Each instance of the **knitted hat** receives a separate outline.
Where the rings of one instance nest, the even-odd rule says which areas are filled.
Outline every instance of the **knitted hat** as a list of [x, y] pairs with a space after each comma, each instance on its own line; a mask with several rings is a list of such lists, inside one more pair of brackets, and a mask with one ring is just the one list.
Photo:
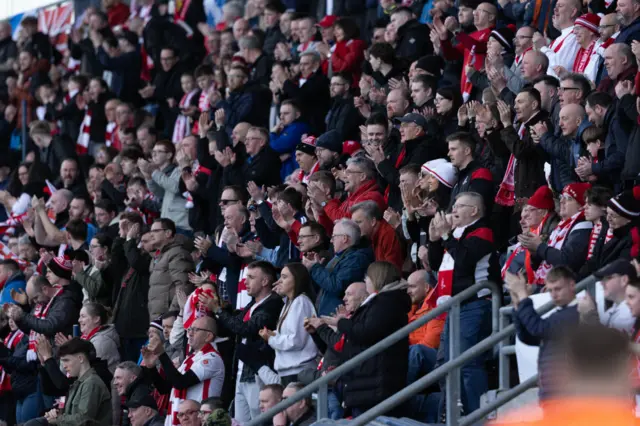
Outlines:
[[355, 141], [345, 141], [342, 145], [342, 153], [351, 157], [352, 156], [357, 152], [363, 149], [361, 144], [359, 142]]
[[588, 13], [578, 17], [575, 21], [575, 25], [579, 25], [585, 28], [594, 34], [599, 35], [599, 29], [600, 17], [596, 14], [592, 13]]
[[454, 166], [449, 162], [445, 159], [435, 159], [427, 162], [422, 165], [422, 170], [432, 175], [440, 182], [449, 188], [452, 188], [456, 184], [457, 180], [457, 172]]
[[154, 328], [160, 331], [160, 333], [162, 336], [164, 331], [162, 323], [162, 318], [160, 317], [155, 319], [150, 322], [149, 328]]
[[47, 265], [47, 268], [58, 277], [65, 279], [70, 280], [72, 276], [72, 264], [70, 260], [66, 257], [62, 256], [58, 256], [51, 259]]
[[626, 190], [609, 200], [607, 206], [623, 217], [632, 220], [636, 220], [640, 215], [640, 186], [636, 186], [631, 190]]
[[491, 32], [490, 37], [492, 37], [501, 44], [508, 53], [514, 53], [514, 45], [513, 41], [515, 36], [513, 31], [509, 27], [504, 27], [499, 29], [495, 29]]
[[324, 148], [337, 153], [342, 153], [342, 140], [340, 134], [335, 130], [329, 130], [318, 137], [316, 141], [316, 147]]
[[300, 151], [309, 155], [316, 156], [315, 152], [316, 144], [316, 138], [313, 136], [307, 136], [307, 137], [303, 139], [301, 143], [298, 143], [296, 147], [296, 151]]
[[568, 185], [563, 189], [562, 194], [571, 196], [573, 198], [582, 206], [586, 205], [585, 204], [585, 194], [587, 190], [591, 188], [591, 184], [587, 183], [573, 183]]
[[538, 188], [531, 198], [530, 196], [527, 204], [535, 208], [540, 209], [549, 210], [553, 210], [555, 207], [552, 190], [546, 185]]
[[444, 63], [441, 57], [437, 55], [428, 55], [418, 59], [416, 63], [416, 68], [423, 70], [434, 76], [439, 77], [442, 75], [442, 71], [444, 67]]

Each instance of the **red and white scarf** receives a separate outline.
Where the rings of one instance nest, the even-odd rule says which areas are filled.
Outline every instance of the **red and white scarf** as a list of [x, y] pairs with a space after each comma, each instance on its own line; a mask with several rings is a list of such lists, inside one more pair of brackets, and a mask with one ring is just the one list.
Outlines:
[[[553, 231], [550, 236], [547, 243], [548, 247], [560, 250], [570, 232], [576, 223], [584, 220], [584, 211], [581, 210], [569, 218], [562, 220]], [[552, 266], [544, 260], [535, 273], [535, 284], [544, 285], [547, 274], [552, 268]]]
[[106, 146], [110, 147], [113, 144], [114, 136], [117, 130], [117, 124], [114, 122], [109, 122], [106, 127], [105, 132], [105, 138]]
[[[499, 186], [499, 189], [496, 195], [495, 200], [496, 203], [503, 206], [515, 206], [515, 169], [517, 164], [517, 160], [513, 154], [511, 153], [503, 179]], [[526, 129], [525, 123], [522, 123], [518, 131], [518, 135], [521, 141], [523, 139]]]
[[196, 319], [210, 314], [210, 311], [203, 305], [199, 303], [199, 295], [204, 294], [211, 296], [209, 297], [214, 297], [214, 292], [210, 289], [197, 288], [195, 291], [190, 294], [184, 307], [183, 316], [184, 319], [183, 326], [185, 330], [191, 326]]
[[83, 334], [79, 337], [83, 340], [90, 341], [93, 336], [99, 332], [102, 328], [102, 326], [98, 326], [86, 334]]
[[[40, 304], [36, 305], [35, 310], [34, 308], [33, 316], [38, 319], [44, 319], [47, 315], [52, 304], [57, 296], [63, 292], [64, 288], [59, 286], [56, 292], [46, 305]], [[26, 357], [27, 361], [36, 361], [37, 359], [36, 345], [38, 333], [31, 329], [29, 336], [28, 349]]]
[[[196, 159], [193, 164], [192, 171], [193, 176], [195, 177], [202, 173], [206, 174], [207, 176], [211, 176], [211, 170], [205, 167], [201, 166]], [[185, 208], [190, 209], [194, 207], [194, 202], [193, 197], [189, 191], [185, 191], [182, 195], [186, 199]]]
[[514, 60], [516, 66], [520, 66], [521, 63], [525, 54], [529, 51], [532, 50], [532, 47], [529, 47], [522, 52], [522, 54], [516, 56]]
[[574, 60], [573, 72], [583, 74], [591, 58], [596, 44], [596, 40], [593, 40], [586, 49], [581, 47], [578, 51], [575, 61]]
[[306, 184], [310, 183], [309, 182], [309, 178], [312, 176], [311, 175], [318, 171], [320, 167], [320, 163], [316, 162], [308, 174], [307, 174], [302, 170], [300, 170], [298, 177], [300, 182]]
[[[4, 344], [7, 349], [13, 351], [23, 337], [24, 333], [18, 329], [12, 332], [10, 332], [4, 340]], [[10, 375], [6, 373], [2, 366], [0, 366], [0, 394], [4, 394], [12, 390], [11, 386]]]
[[80, 127], [80, 133], [79, 133], [76, 145], [76, 153], [79, 155], [87, 155], [90, 141], [90, 135], [92, 116], [92, 110], [87, 106], [83, 120]]
[[[594, 254], [596, 244], [602, 230], [603, 226], [602, 222], [600, 221], [593, 226], [590, 236], [589, 247], [588, 249], [587, 260], [592, 258]], [[605, 238], [604, 244], [607, 244], [613, 237], [613, 232], [612, 228], [608, 228], [606, 233]]]
[[[172, 140], [173, 143], [179, 143], [182, 139], [188, 135], [189, 127], [189, 117], [182, 114], [179, 114], [176, 120], [173, 133]], [[195, 95], [198, 91], [198, 89], [195, 89], [190, 92], [183, 95], [182, 99], [180, 100], [179, 107], [181, 110], [186, 108], [191, 105], [191, 101]]]
[[21, 225], [23, 221], [27, 216], [28, 212], [20, 214], [13, 214], [5, 221], [0, 223], [0, 235], [14, 235], [17, 227]]

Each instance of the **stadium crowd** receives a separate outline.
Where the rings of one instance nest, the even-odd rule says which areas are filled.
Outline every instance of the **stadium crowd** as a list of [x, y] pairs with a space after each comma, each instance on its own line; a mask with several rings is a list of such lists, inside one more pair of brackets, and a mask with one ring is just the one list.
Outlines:
[[[103, 0], [100, 7], [89, 7], [77, 20], [62, 50], [38, 29], [37, 18], [24, 17], [16, 34], [7, 22], [0, 22], [0, 229], [2, 239], [0, 269], [0, 419], [11, 425], [241, 425], [475, 283], [490, 281], [504, 289], [505, 302], [515, 305], [514, 319], [521, 341], [540, 346], [540, 398], [556, 394], [554, 362], [565, 326], [601, 321], [640, 343], [640, 265], [634, 263], [640, 254], [640, 117], [640, 0], [522, 0], [518, 1], [386, 0], [266, 0], [227, 1], [215, 27], [207, 26], [202, 0], [138, 0], [129, 5], [119, 0]], [[449, 360], [449, 330], [444, 313], [330, 385], [328, 411], [332, 420], [357, 416]], [[460, 318], [461, 352], [491, 334], [491, 292], [484, 290], [462, 304]], [[495, 361], [489, 352], [462, 367], [462, 411], [473, 412], [494, 381]], [[442, 421], [443, 396], [436, 385], [392, 412], [426, 422]], [[302, 426], [315, 422], [314, 401], [306, 398], [277, 415], [272, 424]], [[608, 304], [600, 307], [590, 295], [573, 304], [575, 282], [594, 273], [600, 278]], [[559, 310], [544, 320], [535, 312], [530, 295], [548, 291]]]

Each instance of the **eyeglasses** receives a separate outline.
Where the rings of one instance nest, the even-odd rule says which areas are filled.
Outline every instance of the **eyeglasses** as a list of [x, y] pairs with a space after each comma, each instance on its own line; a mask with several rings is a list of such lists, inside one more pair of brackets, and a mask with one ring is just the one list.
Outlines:
[[452, 210], [459, 209], [457, 208], [464, 207], [476, 207], [473, 205], [464, 204], [460, 203], [457, 203], [452, 206]]
[[238, 202], [239, 200], [226, 199], [221, 199], [219, 203], [226, 206], [227, 205], [234, 202]]
[[207, 416], [213, 412], [210, 410], [200, 410], [199, 413], [202, 416]]
[[337, 237], [348, 237], [348, 235], [346, 234], [335, 234], [331, 236], [331, 240], [335, 239]]
[[187, 334], [193, 334], [198, 331], [213, 333], [213, 331], [206, 329], [199, 328], [195, 327], [190, 327], [186, 330]]
[[199, 413], [199, 411], [197, 410], [189, 410], [185, 412], [178, 412], [177, 415], [178, 418], [183, 418], [191, 416], [194, 414]]
[[311, 238], [316, 236], [315, 234], [311, 234], [309, 235], [298, 235], [298, 240], [306, 238]]
[[616, 25], [617, 24], [612, 24], [610, 25], [601, 25], [598, 27], [600, 30], [605, 29], [611, 27], [615, 27]]
[[352, 170], [348, 169], [347, 169], [344, 171], [348, 174], [352, 174], [365, 173], [362, 171], [350, 169]]
[[489, 15], [493, 15], [494, 13], [483, 9], [477, 8], [476, 10], [479, 12], [483, 12], [489, 14]]
[[534, 37], [530, 36], [516, 35], [514, 38], [514, 40], [519, 39], [531, 39]]

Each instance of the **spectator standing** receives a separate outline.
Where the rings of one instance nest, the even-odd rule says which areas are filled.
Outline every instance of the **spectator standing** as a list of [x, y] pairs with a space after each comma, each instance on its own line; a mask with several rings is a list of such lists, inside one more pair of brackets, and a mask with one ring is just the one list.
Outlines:
[[298, 380], [298, 373], [307, 368], [315, 368], [318, 351], [311, 337], [304, 327], [304, 319], [316, 316], [316, 311], [313, 303], [310, 298], [312, 294], [311, 277], [305, 266], [299, 263], [289, 263], [283, 269], [279, 279], [274, 286], [274, 291], [282, 297], [286, 297], [286, 302], [283, 308], [275, 330], [264, 329], [260, 331], [260, 336], [274, 349], [276, 354], [274, 367], [280, 377], [281, 383], [285, 386]]
[[351, 209], [352, 220], [359, 226], [361, 232], [361, 236], [368, 239], [371, 243], [373, 248], [376, 261], [386, 261], [392, 264], [401, 271], [404, 263], [404, 255], [401, 243], [393, 227], [387, 221], [383, 219], [383, 213], [374, 201], [366, 201], [355, 205]]
[[330, 90], [331, 96], [333, 103], [326, 117], [326, 130], [335, 130], [339, 132], [343, 140], [357, 140], [359, 133], [359, 125], [363, 122], [354, 104], [354, 100], [350, 93], [349, 89], [352, 83], [352, 76], [342, 73], [337, 73], [331, 77]]
[[155, 257], [150, 266], [149, 289], [148, 309], [150, 318], [156, 318], [169, 310], [172, 305], [174, 311], [177, 306], [175, 296], [177, 289], [182, 289], [187, 295], [193, 290], [188, 278], [188, 273], [195, 269], [190, 253], [183, 247], [184, 241], [181, 237], [176, 237], [176, 230], [175, 225], [170, 219], [162, 218], [154, 221], [149, 232], [153, 235], [153, 248], [156, 252]]

